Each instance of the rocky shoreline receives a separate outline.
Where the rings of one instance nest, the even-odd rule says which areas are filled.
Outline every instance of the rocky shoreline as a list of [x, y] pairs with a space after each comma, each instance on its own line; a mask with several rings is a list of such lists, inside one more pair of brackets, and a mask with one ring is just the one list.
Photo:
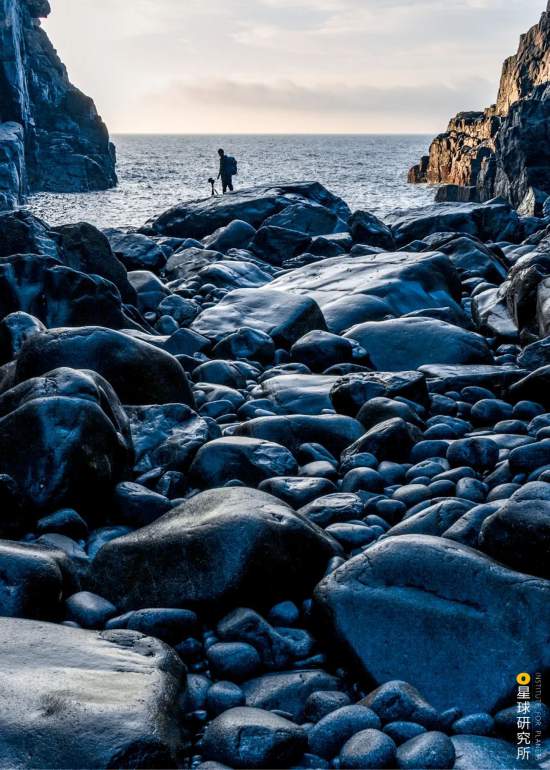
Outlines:
[[205, 770], [228, 768], [546, 768], [549, 758], [550, 708], [532, 698], [532, 714], [541, 738], [528, 760], [517, 758], [517, 674], [545, 674], [549, 667], [550, 413], [550, 217], [522, 217], [506, 202], [446, 204], [396, 214], [385, 223], [366, 212], [355, 212], [316, 182], [242, 190], [229, 196], [180, 204], [136, 231], [100, 230], [83, 223], [54, 228], [23, 210], [0, 214], [0, 668], [0, 764], [3, 768], [182, 767]]

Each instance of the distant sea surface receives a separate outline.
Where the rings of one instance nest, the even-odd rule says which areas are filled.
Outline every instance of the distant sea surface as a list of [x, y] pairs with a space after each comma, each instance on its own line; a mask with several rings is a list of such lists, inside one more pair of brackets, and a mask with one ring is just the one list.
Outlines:
[[52, 225], [86, 220], [99, 227], [139, 227], [147, 220], [182, 201], [205, 197], [210, 194], [207, 178], [218, 175], [217, 148], [222, 147], [239, 161], [239, 174], [235, 181], [237, 188], [297, 181], [318, 181], [345, 200], [353, 210], [361, 208], [371, 211], [382, 218], [392, 210], [428, 204], [434, 200], [434, 190], [424, 186], [412, 186], [407, 183], [407, 171], [428, 149], [430, 137], [418, 135], [116, 135], [112, 138], [117, 147], [119, 184], [117, 188], [103, 192], [80, 194], [39, 194], [31, 196], [26, 207]]

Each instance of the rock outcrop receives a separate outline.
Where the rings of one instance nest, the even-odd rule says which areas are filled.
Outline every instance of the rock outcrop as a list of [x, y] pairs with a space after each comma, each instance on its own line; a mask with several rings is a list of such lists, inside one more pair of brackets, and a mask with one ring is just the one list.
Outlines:
[[22, 200], [26, 193], [34, 191], [72, 192], [106, 189], [116, 184], [114, 145], [110, 143], [107, 129], [97, 112], [93, 101], [70, 83], [66, 70], [38, 20], [50, 14], [49, 0], [0, 0], [0, 210], [12, 207]]
[[462, 112], [451, 120], [447, 130], [433, 141], [429, 153], [409, 173], [409, 181], [414, 183], [447, 184], [438, 193], [438, 201], [485, 201], [498, 196], [503, 196], [523, 213], [531, 215], [541, 215], [544, 201], [550, 194], [550, 40], [550, 3], [539, 23], [521, 37], [518, 52], [505, 61], [496, 104], [481, 112]]

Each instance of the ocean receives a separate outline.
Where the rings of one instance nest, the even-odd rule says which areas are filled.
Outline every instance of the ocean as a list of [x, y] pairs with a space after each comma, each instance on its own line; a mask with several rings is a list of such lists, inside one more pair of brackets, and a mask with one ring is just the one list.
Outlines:
[[408, 208], [433, 202], [434, 190], [425, 186], [412, 186], [407, 183], [407, 171], [427, 151], [431, 137], [419, 135], [116, 135], [112, 137], [117, 147], [119, 184], [117, 188], [102, 192], [79, 194], [37, 194], [30, 197], [26, 207], [52, 225], [81, 221], [87, 221], [99, 227], [138, 227], [150, 218], [182, 201], [205, 197], [211, 194], [207, 179], [218, 174], [217, 149], [221, 146], [238, 160], [239, 174], [235, 181], [238, 188], [282, 182], [316, 180], [347, 201], [352, 209], [366, 209], [381, 217], [396, 208]]

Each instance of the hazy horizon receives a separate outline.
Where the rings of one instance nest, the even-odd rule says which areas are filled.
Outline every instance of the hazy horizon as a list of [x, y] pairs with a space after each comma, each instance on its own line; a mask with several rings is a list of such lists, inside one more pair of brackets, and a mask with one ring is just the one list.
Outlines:
[[495, 101], [503, 60], [516, 51], [520, 35], [538, 21], [546, 0], [427, 0], [51, 0], [52, 14], [43, 24], [68, 68], [72, 82], [93, 98], [112, 134], [230, 135], [293, 134], [361, 134], [432, 135], [444, 131], [450, 117], [459, 111], [481, 109]]

